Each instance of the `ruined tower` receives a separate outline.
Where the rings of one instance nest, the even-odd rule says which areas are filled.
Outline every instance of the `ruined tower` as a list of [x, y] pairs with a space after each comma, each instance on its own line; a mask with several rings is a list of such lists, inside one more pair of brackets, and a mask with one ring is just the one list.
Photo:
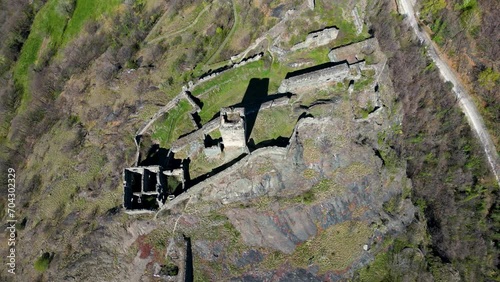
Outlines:
[[220, 112], [220, 127], [219, 129], [221, 133], [223, 143], [225, 148], [242, 148], [246, 147], [245, 116], [244, 112], [244, 108], [222, 108]]
[[163, 206], [168, 196], [171, 195], [178, 189], [184, 190], [184, 171], [182, 167], [170, 170], [165, 170], [160, 166], [154, 165], [152, 166], [144, 166], [125, 168], [123, 172], [124, 196], [124, 200], [123, 205], [125, 212], [130, 214], [139, 213], [157, 210]]

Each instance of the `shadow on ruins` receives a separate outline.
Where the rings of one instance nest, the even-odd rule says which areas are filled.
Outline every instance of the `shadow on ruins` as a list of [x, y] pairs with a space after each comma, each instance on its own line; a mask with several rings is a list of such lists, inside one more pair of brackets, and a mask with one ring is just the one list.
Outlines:
[[[220, 166], [213, 169], [209, 172], [205, 174], [199, 176], [194, 179], [192, 179], [186, 180], [186, 185], [187, 189], [219, 173], [230, 167], [238, 162], [246, 156], [246, 154], [242, 154], [240, 155], [234, 159]], [[189, 167], [186, 167], [187, 172], [189, 169]], [[191, 161], [187, 161], [188, 164]]]
[[[137, 153], [134, 167], [125, 168], [123, 172], [124, 194], [124, 209], [130, 213], [154, 212], [176, 197], [196, 185], [240, 162], [243, 158], [257, 149], [274, 146], [285, 147], [289, 144], [289, 138], [283, 137], [256, 142], [251, 137], [260, 111], [283, 106], [290, 106], [291, 97], [302, 91], [348, 81], [350, 92], [363, 76], [363, 71], [369, 70], [376, 71], [374, 64], [380, 63], [378, 43], [375, 37], [341, 47], [331, 49], [328, 55], [330, 62], [288, 73], [279, 86], [277, 93], [269, 95], [269, 78], [254, 78], [250, 80], [240, 103], [221, 108], [210, 121], [202, 124], [199, 114], [204, 104], [185, 89], [180, 98], [185, 99], [195, 108], [190, 114], [191, 120], [197, 129], [180, 137], [171, 144], [169, 149], [162, 148], [149, 137], [140, 135], [136, 136]], [[338, 102], [339, 96], [327, 99], [320, 99], [308, 105], [295, 105], [294, 111], [303, 111], [298, 120], [310, 115], [309, 111], [314, 107]], [[308, 40], [320, 46], [326, 40], [335, 37], [338, 32], [336, 28], [325, 29], [321, 34], [311, 33]], [[366, 113], [372, 114], [381, 106], [377, 104]], [[378, 84], [371, 85], [374, 92], [378, 92]], [[178, 160], [173, 156], [182, 156]]]
[[348, 62], [345, 60], [337, 62], [329, 62], [317, 65], [310, 67], [287, 73], [285, 79], [289, 79], [289, 78], [301, 75], [313, 73], [317, 71], [318, 71], [332, 67], [344, 65]]
[[[241, 107], [245, 108], [246, 128], [246, 134], [245, 138], [248, 139], [252, 131], [255, 124], [258, 113], [258, 109], [268, 96], [269, 78], [265, 78], [261, 79], [257, 78], [252, 78], [249, 83], [242, 100], [240, 104], [234, 106], [237, 107]], [[255, 108], [256, 110], [251, 111]]]
[[138, 162], [139, 166], [147, 166], [158, 165], [163, 167], [167, 167], [167, 162], [168, 150], [164, 148], [162, 148], [157, 144], [153, 144], [148, 150], [146, 154], [144, 155], [140, 154], [139, 156], [139, 160]]
[[194, 281], [194, 271], [193, 258], [192, 247], [191, 238], [184, 235], [183, 236], [185, 241], [186, 247], [186, 252], [185, 273], [185, 277], [184, 281], [186, 282], [190, 282]]

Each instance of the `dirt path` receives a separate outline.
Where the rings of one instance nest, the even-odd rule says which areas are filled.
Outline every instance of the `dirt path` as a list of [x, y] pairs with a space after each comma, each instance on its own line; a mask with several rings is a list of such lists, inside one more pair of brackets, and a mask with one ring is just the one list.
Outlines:
[[232, 1], [233, 10], [234, 22], [234, 23], [230, 31], [224, 40], [219, 46], [218, 48], [213, 54], [207, 61], [205, 64], [208, 65], [212, 64], [212, 63], [218, 56], [227, 43], [234, 33], [235, 30], [238, 24], [239, 19], [238, 14], [236, 10], [236, 5], [235, 1]]
[[[151, 40], [146, 39], [147, 44], [149, 44], [154, 43], [173, 36], [183, 32], [191, 28], [195, 25], [196, 25], [198, 21], [204, 13], [206, 13], [211, 6], [211, 4], [208, 4], [197, 16], [193, 22], [189, 25], [183, 28], [171, 33], [163, 35]], [[150, 34], [153, 34], [153, 31], [156, 31], [157, 28], [162, 21], [164, 16], [162, 16], [162, 17], [151, 31]], [[166, 11], [164, 15], [168, 14], [166, 13]]]
[[405, 14], [410, 25], [421, 42], [426, 46], [429, 57], [433, 60], [440, 72], [443, 78], [453, 84], [453, 90], [459, 103], [460, 107], [466, 116], [471, 127], [478, 136], [494, 175], [500, 187], [500, 164], [499, 157], [491, 138], [477, 109], [466, 89], [451, 68], [442, 57], [437, 47], [426, 32], [422, 31], [419, 26], [410, 0], [399, 0], [401, 10], [400, 13]]

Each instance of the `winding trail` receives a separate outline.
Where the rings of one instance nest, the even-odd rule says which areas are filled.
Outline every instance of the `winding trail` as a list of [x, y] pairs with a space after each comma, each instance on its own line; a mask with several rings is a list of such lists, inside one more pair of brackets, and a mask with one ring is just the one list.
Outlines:
[[227, 43], [234, 33], [238, 24], [239, 19], [238, 14], [236, 9], [236, 5], [235, 1], [232, 1], [233, 11], [234, 23], [230, 31], [224, 40], [219, 46], [218, 48], [207, 61], [205, 64], [208, 65], [212, 64], [212, 63], [218, 56]]
[[482, 118], [466, 89], [463, 85], [450, 66], [448, 66], [435, 44], [427, 33], [421, 30], [418, 24], [413, 7], [410, 0], [399, 0], [400, 14], [405, 14], [407, 20], [418, 38], [426, 47], [428, 55], [432, 59], [439, 70], [443, 78], [453, 84], [453, 90], [459, 103], [460, 107], [465, 115], [472, 129], [478, 136], [493, 173], [499, 186], [500, 186], [500, 163], [498, 155], [493, 142], [485, 126]]
[[[197, 16], [192, 23], [185, 27], [176, 31], [160, 36], [151, 40], [146, 39], [147, 44], [149, 44], [154, 43], [183, 32], [191, 28], [195, 25], [196, 25], [201, 16], [208, 11], [212, 4], [208, 4]], [[157, 28], [163, 19], [163, 15], [162, 17], [155, 26], [150, 33], [152, 35], [154, 30], [155, 32]], [[166, 11], [164, 15], [168, 14], [167, 13]]]

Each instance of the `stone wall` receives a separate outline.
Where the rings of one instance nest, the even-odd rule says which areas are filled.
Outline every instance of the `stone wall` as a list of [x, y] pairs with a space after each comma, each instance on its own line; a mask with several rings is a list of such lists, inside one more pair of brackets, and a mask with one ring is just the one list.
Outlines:
[[[200, 129], [182, 137], [175, 141], [171, 146], [170, 151], [174, 153], [178, 152], [191, 143], [199, 140], [203, 140], [205, 136], [209, 134], [220, 127], [220, 120], [217, 118], [210, 121], [203, 125]], [[246, 114], [261, 110], [269, 109], [275, 107], [285, 106], [288, 105], [290, 98], [285, 96], [264, 103], [254, 110], [250, 111], [245, 111]]]
[[325, 45], [336, 39], [338, 35], [339, 31], [337, 28], [333, 27], [329, 28], [326, 28], [320, 31], [315, 32], [311, 33], [307, 36], [305, 41], [297, 44], [292, 47], [290, 51], [294, 51], [306, 48], [317, 47]]
[[162, 173], [162, 168], [159, 166], [147, 166], [143, 167], [134, 167], [123, 169], [123, 184], [124, 188], [123, 201], [123, 206], [126, 212], [130, 211], [139, 212], [146, 212], [153, 209], [152, 204], [146, 203], [143, 197], [150, 196], [154, 196], [158, 207], [162, 206], [165, 198], [164, 193], [164, 186], [166, 177]]
[[191, 143], [199, 140], [203, 140], [205, 136], [206, 135], [219, 128], [220, 124], [220, 123], [219, 119], [213, 119], [207, 123], [200, 129], [182, 137], [175, 141], [172, 145], [170, 149], [170, 151], [174, 153], [178, 152]]
[[278, 92], [282, 93], [293, 92], [298, 89], [304, 88], [317, 87], [327, 83], [334, 82], [339, 82], [350, 76], [350, 69], [348, 63], [333, 66], [303, 74], [294, 76], [283, 80], [278, 90]]
[[228, 70], [240, 67], [252, 62], [258, 61], [259, 60], [263, 57], [263, 53], [259, 53], [251, 57], [243, 59], [240, 62], [236, 63], [231, 63], [215, 71], [205, 75], [202, 75], [194, 84], [192, 81], [190, 87], [191, 89], [204, 82], [214, 78]]
[[190, 104], [193, 108], [195, 113], [196, 112], [200, 112], [201, 110], [201, 109], [198, 105], [192, 98], [188, 92], [184, 91], [183, 90], [183, 95], [184, 97]]
[[198, 130], [184, 136], [180, 138], [173, 143], [170, 149], [171, 152], [176, 153], [183, 149], [183, 148], [191, 143], [196, 141], [199, 140], [203, 140], [204, 136], [204, 135], [202, 130]]
[[328, 56], [331, 62], [335, 62], [346, 61], [350, 64], [352, 64], [359, 61], [364, 60], [366, 56], [371, 54], [378, 55], [379, 48], [377, 38], [370, 38], [363, 41], [332, 49], [329, 53]]
[[315, 0], [307, 0], [307, 4], [310, 9], [313, 10], [314, 10], [315, 6]]
[[220, 124], [218, 119], [214, 119], [203, 125], [202, 129], [203, 134], [205, 134], [206, 135], [219, 128]]
[[[254, 151], [250, 154], [246, 156], [236, 163], [219, 173], [214, 175], [207, 179], [189, 188], [186, 192], [181, 194], [171, 201], [167, 202], [163, 206], [160, 211], [165, 209], [166, 210], [170, 209], [186, 200], [191, 199], [192, 203], [196, 202], [201, 193], [205, 188], [215, 184], [239, 170], [253, 161], [257, 158], [268, 157], [276, 158], [281, 159], [285, 158], [286, 153], [287, 149], [280, 147], [276, 147], [267, 147], [258, 149]], [[214, 198], [213, 200], [220, 200]]]

